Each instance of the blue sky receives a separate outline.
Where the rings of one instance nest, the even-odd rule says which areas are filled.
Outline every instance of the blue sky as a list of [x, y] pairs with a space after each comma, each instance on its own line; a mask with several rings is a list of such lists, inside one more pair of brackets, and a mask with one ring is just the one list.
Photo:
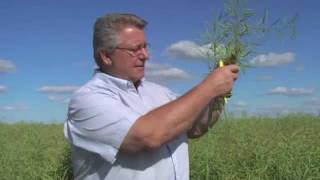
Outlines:
[[[85, 83], [92, 75], [94, 67], [94, 61], [92, 55], [92, 27], [96, 18], [110, 12], [125, 12], [134, 13], [145, 18], [149, 22], [146, 32], [147, 38], [151, 45], [150, 52], [151, 56], [147, 69], [147, 79], [166, 85], [178, 94], [182, 94], [201, 81], [209, 71], [206, 63], [197, 52], [199, 48], [204, 48], [201, 37], [214, 17], [214, 13], [221, 12], [222, 8], [221, 1], [209, 0], [196, 1], [192, 0], [170, 0], [154, 1], [142, 0], [138, 1], [120, 0], [114, 1], [90, 0], [50, 1], [46, 0], [30, 1], [5, 0], [0, 2], [0, 121], [16, 122], [21, 121], [63, 122], [65, 120], [68, 100], [75, 89]], [[244, 112], [251, 114], [265, 114], [272, 115], [291, 112], [304, 112], [316, 114], [320, 114], [320, 82], [319, 78], [320, 56], [318, 52], [320, 21], [320, 2], [315, 0], [284, 0], [280, 1], [272, 0], [267, 2], [255, 0], [251, 8], [262, 14], [264, 8], [268, 8], [271, 17], [292, 16], [298, 12], [299, 16], [297, 23], [297, 36], [293, 41], [286, 38], [282, 40], [270, 39], [257, 49], [258, 54], [249, 61], [260, 67], [248, 69], [240, 77], [233, 90], [233, 95], [227, 106], [228, 111], [238, 114]]]

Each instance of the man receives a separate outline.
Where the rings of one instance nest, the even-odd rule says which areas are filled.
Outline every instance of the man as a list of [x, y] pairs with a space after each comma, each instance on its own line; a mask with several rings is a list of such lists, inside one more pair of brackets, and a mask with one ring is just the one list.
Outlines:
[[[187, 133], [191, 136], [199, 136], [205, 132], [208, 126], [207, 107], [211, 100], [228, 93], [232, 88], [233, 84], [237, 77], [238, 67], [234, 65], [225, 66], [214, 71], [199, 84], [185, 94], [177, 98], [170, 90], [159, 85], [144, 80], [145, 64], [149, 56], [147, 49], [148, 45], [145, 37], [144, 30], [147, 22], [136, 15], [115, 13], [101, 17], [95, 22], [93, 42], [95, 61], [99, 68], [92, 79], [75, 93], [69, 105], [68, 119], [65, 123], [65, 135], [72, 147], [72, 160], [75, 179], [146, 180], [184, 180], [189, 179], [189, 162], [188, 158]], [[214, 118], [217, 119], [219, 112], [215, 112]]]

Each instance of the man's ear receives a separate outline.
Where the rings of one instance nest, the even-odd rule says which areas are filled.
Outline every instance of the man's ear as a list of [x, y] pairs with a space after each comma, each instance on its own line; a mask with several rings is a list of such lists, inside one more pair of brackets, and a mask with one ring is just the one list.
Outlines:
[[101, 58], [101, 63], [107, 65], [107, 66], [112, 65], [112, 61], [108, 54], [109, 53], [104, 50], [100, 50], [99, 52], [100, 60]]

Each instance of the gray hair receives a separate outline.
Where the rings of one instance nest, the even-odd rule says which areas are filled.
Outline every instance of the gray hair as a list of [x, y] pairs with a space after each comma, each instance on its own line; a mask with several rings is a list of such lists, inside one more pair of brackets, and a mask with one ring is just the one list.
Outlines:
[[108, 14], [97, 19], [94, 26], [93, 43], [94, 57], [96, 62], [99, 67], [100, 65], [100, 58], [99, 51], [102, 50], [106, 50], [107, 53], [112, 53], [118, 44], [117, 35], [119, 31], [128, 26], [133, 26], [135, 27], [143, 30], [147, 24], [147, 21], [133, 14], [119, 13], [111, 13], [113, 14]]

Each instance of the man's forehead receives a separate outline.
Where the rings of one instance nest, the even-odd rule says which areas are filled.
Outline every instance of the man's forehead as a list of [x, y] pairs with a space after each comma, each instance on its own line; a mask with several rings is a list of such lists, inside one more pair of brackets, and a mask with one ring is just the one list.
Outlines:
[[125, 44], [136, 45], [140, 45], [141, 43], [145, 43], [144, 31], [141, 29], [134, 27], [128, 26], [130, 27], [124, 27], [119, 33], [118, 40], [119, 38], [119, 44]]
[[125, 33], [130, 33], [134, 31], [135, 30], [137, 30], [137, 28], [129, 26], [130, 27], [125, 27], [121, 30]]

